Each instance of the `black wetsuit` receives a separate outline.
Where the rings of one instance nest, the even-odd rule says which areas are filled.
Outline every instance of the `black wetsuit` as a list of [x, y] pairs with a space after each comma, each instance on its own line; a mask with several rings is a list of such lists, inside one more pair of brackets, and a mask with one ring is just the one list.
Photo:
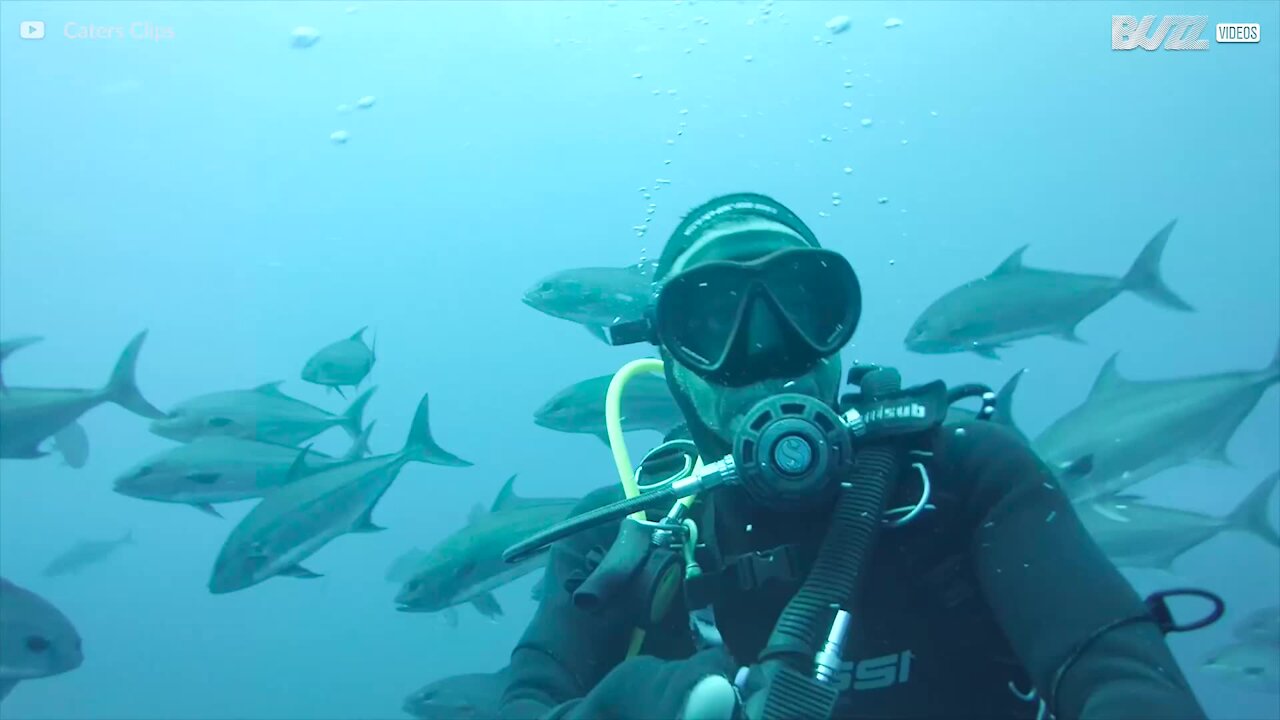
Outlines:
[[[853, 622], [843, 655], [848, 662], [836, 718], [1035, 718], [1046, 710], [1060, 720], [1184, 719], [1206, 717], [1140, 598], [1087, 534], [1048, 469], [1014, 432], [985, 421], [941, 428], [919, 459], [929, 471], [935, 507], [904, 527], [883, 531], [870, 562], [864, 593], [851, 608]], [[590, 613], [573, 607], [570, 591], [618, 533], [614, 524], [579, 534], [554, 545], [547, 571], [547, 594], [511, 659], [511, 681], [503, 701], [504, 717], [535, 718], [586, 694], [623, 659], [633, 627], [616, 607]], [[797, 522], [739, 508], [723, 490], [703, 506], [699, 526], [715, 525], [711, 553], [723, 558], [790, 544], [793, 561], [804, 569], [825, 530], [821, 522]], [[741, 665], [752, 664], [797, 583], [776, 582], [743, 592], [739, 587], [745, 571], [731, 569], [712, 582], [721, 589], [712, 606], [724, 643]], [[683, 658], [694, 652], [686, 608], [678, 601], [661, 627], [650, 630], [642, 652], [664, 658]], [[921, 492], [912, 470], [903, 474], [893, 505], [911, 505]], [[583, 501], [583, 509], [620, 499], [620, 489], [596, 492]], [[643, 698], [635, 698], [637, 717], [646, 717]]]

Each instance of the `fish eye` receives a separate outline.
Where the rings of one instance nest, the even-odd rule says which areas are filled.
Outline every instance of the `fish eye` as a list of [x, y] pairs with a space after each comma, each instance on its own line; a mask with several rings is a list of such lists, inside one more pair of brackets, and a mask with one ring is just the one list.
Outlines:
[[220, 417], [209, 418], [207, 424], [211, 427], [217, 427], [215, 428], [226, 427], [232, 423], [231, 419]]
[[548, 282], [542, 282], [538, 287], [538, 291], [545, 293], [550, 293], [553, 289], [552, 283]]
[[27, 636], [25, 643], [26, 647], [33, 653], [42, 653], [48, 650], [51, 645], [50, 641], [45, 637], [37, 635]]
[[143, 477], [148, 475], [152, 473], [154, 469], [152, 466], [147, 465], [140, 468], [136, 473], [136, 477]]
[[1253, 677], [1260, 676], [1264, 674], [1264, 669], [1260, 667], [1252, 666], [1243, 668], [1243, 671], [1245, 675]]

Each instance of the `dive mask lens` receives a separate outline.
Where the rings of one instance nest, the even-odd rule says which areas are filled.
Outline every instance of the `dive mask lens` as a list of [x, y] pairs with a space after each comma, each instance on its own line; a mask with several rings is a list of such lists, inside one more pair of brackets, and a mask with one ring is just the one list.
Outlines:
[[695, 266], [669, 279], [659, 292], [655, 315], [656, 336], [678, 362], [703, 376], [732, 384], [746, 384], [767, 375], [803, 372], [804, 366], [839, 350], [853, 335], [860, 313], [860, 286], [851, 265], [836, 252], [815, 248], [785, 249], [748, 262], [718, 261]]
[[684, 364], [696, 370], [712, 371], [724, 363], [746, 305], [749, 282], [739, 275], [741, 269], [729, 263], [719, 264], [726, 267], [708, 268], [713, 272], [683, 273], [664, 286], [659, 296], [656, 316], [657, 334], [661, 342]]
[[860, 317], [861, 305], [860, 285], [855, 272], [844, 257], [835, 252], [817, 249], [779, 253], [761, 268], [765, 286], [780, 310], [814, 350], [824, 355], [829, 355], [839, 350], [851, 339]]

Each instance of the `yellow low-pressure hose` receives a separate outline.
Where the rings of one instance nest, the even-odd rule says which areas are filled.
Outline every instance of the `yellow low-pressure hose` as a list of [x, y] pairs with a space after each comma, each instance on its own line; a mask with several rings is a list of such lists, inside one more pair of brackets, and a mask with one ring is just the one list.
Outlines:
[[[632, 361], [623, 366], [614, 376], [608, 388], [605, 403], [606, 426], [609, 442], [622, 487], [627, 498], [637, 497], [640, 493], [623, 433], [621, 409], [621, 398], [626, 385], [632, 378], [643, 373], [663, 375], [664, 367], [662, 360], [649, 358]], [[633, 634], [627, 657], [637, 655], [645, 638], [645, 631], [638, 627]], [[679, 500], [687, 507], [693, 503], [694, 495]], [[644, 511], [639, 511], [629, 516], [633, 519], [644, 520]], [[702, 463], [699, 457], [694, 468], [695, 473], [701, 469]]]

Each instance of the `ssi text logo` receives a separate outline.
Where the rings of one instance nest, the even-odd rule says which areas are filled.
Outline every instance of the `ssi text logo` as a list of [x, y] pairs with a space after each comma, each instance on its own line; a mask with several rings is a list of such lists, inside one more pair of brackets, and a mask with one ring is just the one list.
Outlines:
[[841, 692], [852, 690], [856, 692], [881, 689], [907, 683], [910, 678], [912, 663], [916, 657], [910, 650], [858, 661], [844, 661], [836, 678], [836, 685]]

